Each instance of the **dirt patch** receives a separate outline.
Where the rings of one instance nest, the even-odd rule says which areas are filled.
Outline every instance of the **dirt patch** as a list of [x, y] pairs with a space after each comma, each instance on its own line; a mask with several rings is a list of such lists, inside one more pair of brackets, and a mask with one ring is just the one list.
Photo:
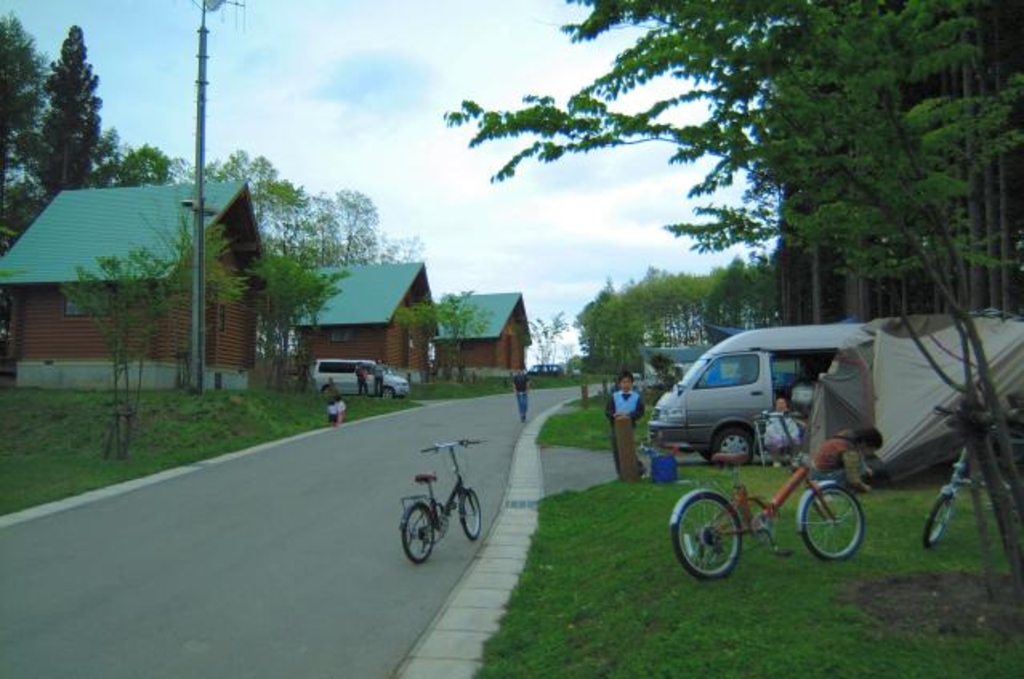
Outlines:
[[842, 597], [843, 602], [855, 604], [876, 619], [889, 630], [913, 634], [971, 635], [992, 632], [1008, 638], [1024, 638], [1024, 606], [1006, 603], [1014, 601], [1010, 577], [998, 577], [995, 584], [995, 596], [989, 598], [983, 576], [957, 572], [892, 576], [861, 582], [849, 588]]

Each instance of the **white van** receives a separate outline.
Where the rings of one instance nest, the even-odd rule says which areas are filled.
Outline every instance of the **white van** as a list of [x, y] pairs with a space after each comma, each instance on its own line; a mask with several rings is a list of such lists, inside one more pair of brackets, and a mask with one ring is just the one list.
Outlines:
[[855, 323], [778, 327], [747, 331], [724, 340], [703, 354], [687, 371], [680, 382], [658, 400], [648, 427], [648, 435], [653, 444], [664, 447], [678, 446], [682, 450], [700, 452], [706, 459], [718, 451], [754, 453], [755, 420], [762, 412], [773, 409], [776, 396], [787, 396], [793, 409], [809, 408], [811, 388], [820, 373], [826, 372], [838, 348], [862, 326]]
[[328, 380], [332, 378], [340, 394], [358, 394], [357, 368], [361, 365], [367, 369], [367, 387], [370, 395], [376, 395], [376, 375], [381, 374], [382, 388], [381, 394], [383, 398], [406, 397], [409, 393], [409, 382], [386, 366], [371, 359], [318, 359], [313, 366], [311, 373], [316, 388], [321, 391], [327, 386]]

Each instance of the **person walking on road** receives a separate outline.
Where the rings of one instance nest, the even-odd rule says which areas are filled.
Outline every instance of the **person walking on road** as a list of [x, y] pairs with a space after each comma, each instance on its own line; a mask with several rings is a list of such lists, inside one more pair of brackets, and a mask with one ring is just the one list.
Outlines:
[[520, 370], [515, 373], [512, 378], [513, 393], [515, 394], [516, 399], [521, 422], [525, 422], [528, 405], [529, 378], [525, 371]]

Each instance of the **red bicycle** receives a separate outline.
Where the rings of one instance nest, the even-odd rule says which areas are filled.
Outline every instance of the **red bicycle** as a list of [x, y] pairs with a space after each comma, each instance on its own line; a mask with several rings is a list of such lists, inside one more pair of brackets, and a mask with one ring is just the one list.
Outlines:
[[797, 529], [810, 552], [821, 560], [843, 560], [852, 557], [860, 547], [865, 534], [865, 519], [860, 503], [852, 493], [832, 481], [816, 482], [810, 478], [810, 470], [803, 461], [797, 463], [791, 476], [769, 501], [749, 493], [739, 476], [739, 467], [747, 461], [747, 453], [718, 453], [712, 456], [711, 462], [728, 466], [732, 476], [733, 486], [732, 498], [711, 488], [700, 488], [687, 493], [676, 503], [670, 519], [671, 536], [676, 557], [689, 573], [699, 579], [715, 579], [727, 577], [738, 564], [745, 534], [751, 534], [770, 544], [774, 552], [779, 553], [775, 539], [775, 522], [784, 503], [799, 487], [805, 486], [796, 515]]

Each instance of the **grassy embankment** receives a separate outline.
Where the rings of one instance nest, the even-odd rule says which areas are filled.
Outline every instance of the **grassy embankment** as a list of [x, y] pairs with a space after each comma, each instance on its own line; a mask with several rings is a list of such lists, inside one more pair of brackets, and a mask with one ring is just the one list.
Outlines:
[[[200, 398], [179, 392], [144, 392], [128, 461], [102, 459], [112, 410], [110, 394], [91, 391], [22, 389], [0, 389], [0, 515], [264, 443], [326, 426], [325, 406], [317, 394], [278, 393], [256, 389], [239, 392], [209, 391]], [[418, 400], [464, 398], [509, 392], [508, 380], [487, 379], [468, 384], [447, 383], [413, 384], [411, 398], [387, 400], [346, 396], [348, 422], [417, 405]], [[535, 380], [538, 387], [570, 386], [576, 382], [567, 378]]]

